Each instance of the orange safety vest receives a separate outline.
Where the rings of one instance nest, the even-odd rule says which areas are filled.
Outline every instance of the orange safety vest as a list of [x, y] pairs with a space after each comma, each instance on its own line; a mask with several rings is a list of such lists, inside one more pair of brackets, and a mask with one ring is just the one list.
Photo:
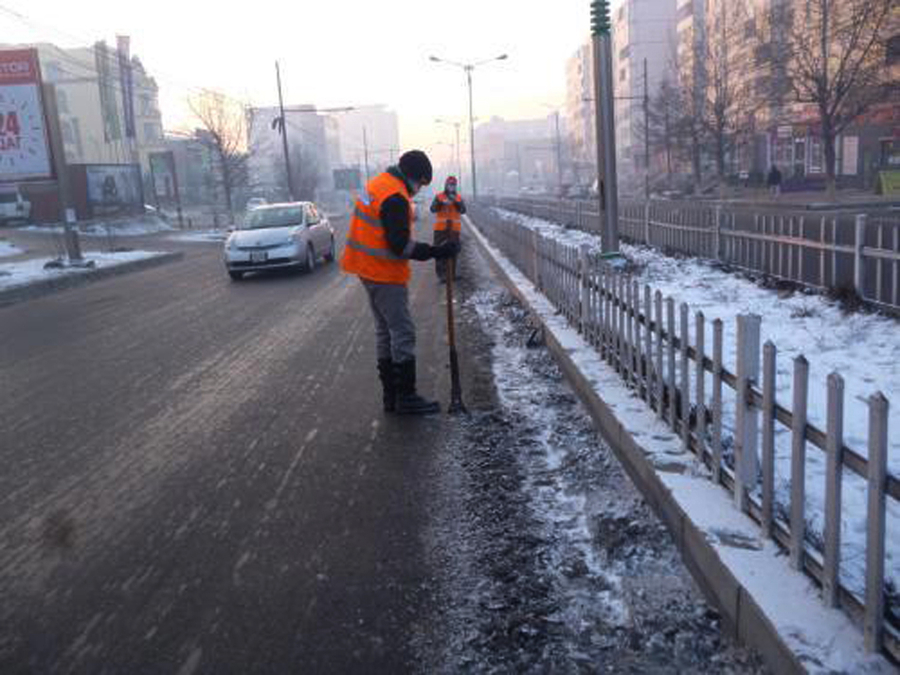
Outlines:
[[[385, 230], [380, 219], [381, 206], [386, 199], [397, 194], [402, 195], [412, 207], [408, 189], [402, 180], [388, 173], [384, 172], [371, 179], [356, 200], [342, 257], [341, 266], [344, 272], [355, 274], [364, 279], [379, 283], [406, 285], [410, 278], [410, 269], [409, 260], [396, 255], [389, 247]], [[410, 236], [412, 237], [412, 220], [410, 226]]]
[[445, 192], [441, 192], [438, 196], [440, 203], [439, 208], [435, 215], [434, 231], [451, 231], [457, 234], [461, 232], [461, 213], [453, 206], [453, 202], [457, 202], [461, 199], [457, 194], [451, 201]]

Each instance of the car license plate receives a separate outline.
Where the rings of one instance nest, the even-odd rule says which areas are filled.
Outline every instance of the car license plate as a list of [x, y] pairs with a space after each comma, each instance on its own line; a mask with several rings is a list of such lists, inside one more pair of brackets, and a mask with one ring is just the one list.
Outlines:
[[261, 263], [266, 262], [267, 258], [267, 252], [263, 251], [255, 251], [250, 253], [250, 263]]

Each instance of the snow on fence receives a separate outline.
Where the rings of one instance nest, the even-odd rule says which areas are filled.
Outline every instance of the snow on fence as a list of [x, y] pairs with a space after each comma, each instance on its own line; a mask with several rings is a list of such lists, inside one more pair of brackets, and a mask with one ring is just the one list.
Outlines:
[[[862, 298], [876, 305], [900, 311], [900, 216], [806, 212], [730, 210], [702, 204], [662, 201], [645, 202], [620, 202], [620, 236], [632, 242], [646, 244], [660, 249], [718, 261], [734, 267], [819, 289], [852, 289]], [[498, 206], [587, 231], [599, 232], [599, 219], [596, 202], [575, 200], [501, 199]]]
[[[791, 566], [807, 574], [821, 586], [824, 606], [842, 608], [863, 630], [867, 650], [884, 651], [900, 660], [900, 628], [886, 606], [885, 559], [887, 500], [900, 501], [900, 480], [887, 471], [889, 401], [879, 392], [868, 398], [869, 426], [867, 457], [844, 444], [843, 433], [844, 381], [836, 372], [828, 377], [826, 430], [808, 423], [808, 362], [801, 354], [793, 363], [793, 400], [789, 408], [775, 399], [777, 347], [769, 340], [760, 350], [760, 316], [738, 316], [736, 373], [723, 366], [723, 321], [712, 321], [712, 346], [706, 345], [705, 316], [682, 302], [676, 315], [675, 301], [605, 262], [590, 246], [570, 246], [476, 205], [473, 211], [480, 230], [519, 268], [617, 372], [709, 469], [711, 480], [733, 492], [736, 506], [759, 523], [762, 536], [773, 539], [789, 553]], [[845, 469], [867, 482], [864, 589], [857, 595], [841, 580], [842, 486]], [[815, 448], [827, 457], [823, 537], [815, 547], [808, 531], [805, 496], [807, 447]], [[790, 434], [791, 469], [789, 503], [785, 509], [775, 501], [775, 450], [779, 424]], [[727, 456], [722, 420], [727, 415], [734, 420], [733, 444]], [[693, 317], [695, 341], [690, 343], [690, 324]]]

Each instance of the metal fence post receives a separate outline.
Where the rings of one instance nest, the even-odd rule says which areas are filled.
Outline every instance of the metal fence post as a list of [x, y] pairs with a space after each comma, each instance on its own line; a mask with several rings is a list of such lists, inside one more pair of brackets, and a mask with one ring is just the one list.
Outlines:
[[532, 247], [533, 257], [533, 281], [538, 290], [543, 290], [543, 288], [540, 277], [540, 263], [539, 240], [538, 234], [536, 230], [531, 230]]
[[580, 330], [583, 335], [587, 335], [588, 317], [589, 317], [588, 306], [588, 298], [590, 283], [588, 261], [588, 253], [589, 247], [586, 243], [580, 247], [579, 254], [580, 296], [579, 312], [580, 324]]
[[706, 374], [705, 367], [705, 318], [702, 310], [695, 313], [696, 396], [696, 422], [697, 452], [701, 462], [705, 462], [706, 431], [706, 414], [705, 381]]
[[763, 371], [762, 375], [763, 393], [762, 450], [762, 487], [761, 528], [763, 536], [772, 537], [774, 514], [775, 432], [775, 417], [776, 363], [777, 353], [776, 348], [772, 341], [768, 339], [763, 348]]
[[865, 649], [870, 652], [880, 651], [882, 647], [884, 626], [885, 496], [887, 468], [888, 410], [888, 401], [880, 391], [869, 398], [868, 489], [868, 508], [866, 550], [866, 576], [864, 634]]
[[864, 257], [863, 252], [865, 244], [866, 224], [867, 216], [864, 214], [857, 214], [855, 222], [854, 263], [854, 289], [861, 299], [864, 295], [864, 285], [865, 281], [864, 266]]
[[644, 293], [645, 342], [644, 357], [644, 376], [646, 385], [645, 392], [645, 399], [652, 408], [652, 388], [653, 384], [652, 351], [652, 333], [651, 329], [652, 319], [652, 312], [651, 289], [648, 283], [644, 285]]
[[657, 405], [657, 415], [660, 420], [664, 420], [664, 411], [665, 379], [663, 367], [663, 340], [662, 329], [663, 323], [662, 294], [660, 290], [656, 290], [654, 300], [655, 304], [656, 326], [656, 383]]
[[644, 236], [644, 243], [649, 246], [650, 244], [650, 202], [648, 199], [644, 204], [644, 226], [643, 230]]
[[686, 451], [690, 451], [690, 382], [688, 349], [689, 341], [689, 306], [685, 303], [681, 303], [680, 308], [680, 406], [683, 446]]
[[790, 526], [790, 561], [795, 569], [802, 570], [803, 560], [803, 544], [805, 536], [805, 474], [808, 385], [809, 364], [804, 356], [800, 355], [794, 361], [793, 405], [792, 414], [792, 458], [791, 481]]
[[823, 602], [828, 607], [837, 607], [840, 558], [840, 548], [843, 436], [844, 380], [838, 373], [830, 373], [827, 382], [827, 418], [826, 451], [827, 457], [826, 474], [824, 548], [823, 565]]
[[722, 206], [718, 203], [715, 207], [714, 236], [713, 246], [714, 244], [714, 257], [716, 260], [720, 260], [721, 230], [721, 226]]
[[712, 479], [717, 485], [721, 482], [722, 454], [722, 422], [723, 418], [722, 383], [723, 349], [723, 339], [724, 325], [721, 319], [717, 318], [713, 321], [713, 380], [712, 419], [713, 423], [712, 438], [712, 450], [713, 456]]
[[667, 348], [668, 374], [667, 384], [668, 398], [669, 422], [673, 432], [677, 433], [677, 416], [675, 403], [676, 399], [676, 363], [674, 337], [675, 335], [675, 303], [672, 297], [666, 298], [667, 324]]
[[742, 511], [746, 510], [748, 505], [748, 492], [756, 484], [758, 465], [757, 449], [758, 441], [758, 412], [749, 405], [749, 392], [751, 385], [758, 381], [760, 365], [760, 336], [761, 316], [750, 314], [737, 316], [737, 374], [735, 448], [735, 469], [734, 494], [736, 506]]

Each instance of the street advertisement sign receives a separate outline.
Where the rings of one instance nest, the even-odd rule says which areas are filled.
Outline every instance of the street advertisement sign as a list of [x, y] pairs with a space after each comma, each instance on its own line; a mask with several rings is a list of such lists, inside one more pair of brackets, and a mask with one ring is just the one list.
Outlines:
[[361, 187], [361, 176], [358, 168], [345, 168], [343, 169], [333, 169], [333, 176], [334, 184], [336, 190], [359, 190]]
[[37, 51], [33, 49], [0, 50], [0, 183], [33, 179], [46, 179], [52, 177], [53, 172], [41, 90], [40, 72]]
[[175, 176], [174, 155], [171, 151], [149, 152], [149, 161], [154, 191], [154, 197], [158, 199], [173, 200], [175, 196]]
[[143, 208], [143, 193], [140, 166], [131, 164], [111, 165], [85, 165], [87, 188], [87, 200], [95, 214], [111, 214], [136, 211]]

